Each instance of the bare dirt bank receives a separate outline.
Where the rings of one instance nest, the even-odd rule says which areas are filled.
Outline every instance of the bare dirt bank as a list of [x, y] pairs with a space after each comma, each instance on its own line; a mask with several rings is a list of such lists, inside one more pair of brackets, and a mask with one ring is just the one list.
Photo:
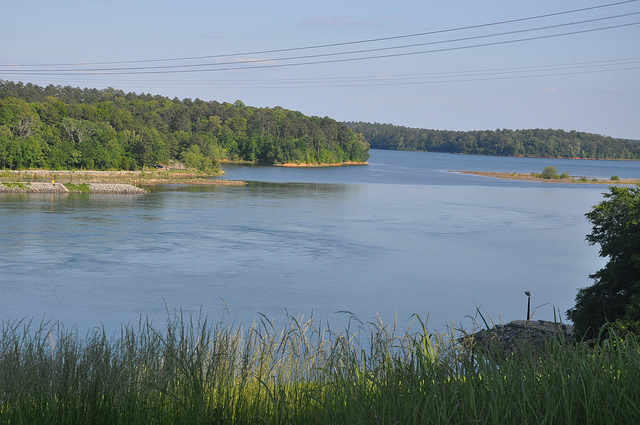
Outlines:
[[368, 162], [342, 162], [338, 163], [323, 163], [319, 164], [309, 163], [291, 163], [275, 164], [275, 166], [286, 167], [305, 167], [309, 168], [316, 167], [329, 167], [340, 166], [363, 165], [368, 165]]

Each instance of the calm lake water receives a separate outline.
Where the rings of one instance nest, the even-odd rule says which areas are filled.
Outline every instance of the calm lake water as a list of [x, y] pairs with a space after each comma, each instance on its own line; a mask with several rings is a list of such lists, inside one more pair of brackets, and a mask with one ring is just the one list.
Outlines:
[[388, 324], [396, 317], [400, 326], [407, 326], [413, 313], [427, 319], [430, 330], [444, 330], [450, 325], [470, 327], [477, 308], [495, 322], [526, 318], [526, 290], [531, 291], [535, 318], [549, 320], [573, 306], [577, 289], [592, 284], [588, 276], [606, 263], [584, 239], [591, 229], [583, 215], [600, 200], [607, 186], [549, 184], [501, 180], [446, 172], [452, 170], [539, 172], [548, 164], [574, 176], [640, 178], [640, 162], [507, 158], [372, 150], [369, 166], [296, 169], [273, 167], [227, 166], [224, 178], [250, 181], [246, 187], [155, 186], [149, 195], [0, 195], [0, 320], [34, 319], [59, 320], [66, 326], [77, 326], [82, 330], [103, 326], [109, 331], [147, 316], [160, 326], [176, 310], [249, 325], [263, 314], [277, 324], [285, 322], [287, 314], [328, 322], [334, 329], [346, 326], [349, 311], [365, 323], [379, 316]]

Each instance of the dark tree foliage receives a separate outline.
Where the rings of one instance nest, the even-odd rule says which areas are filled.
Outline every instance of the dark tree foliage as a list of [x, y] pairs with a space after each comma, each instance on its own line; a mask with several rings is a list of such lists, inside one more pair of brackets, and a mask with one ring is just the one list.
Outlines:
[[577, 330], [588, 337], [593, 337], [605, 323], [610, 323], [619, 330], [640, 333], [640, 185], [636, 187], [610, 187], [609, 192], [604, 194], [606, 199], [585, 215], [593, 225], [592, 231], [586, 238], [590, 245], [600, 244], [600, 256], [609, 258], [608, 264], [589, 277], [595, 280], [595, 284], [580, 290], [576, 298], [576, 306], [567, 311], [567, 315], [574, 323]]
[[344, 124], [329, 118], [311, 117], [279, 107], [259, 108], [246, 106], [240, 100], [233, 103], [206, 102], [199, 99], [171, 99], [158, 95], [127, 93], [113, 88], [97, 89], [50, 85], [46, 87], [0, 80], [0, 168], [107, 169], [135, 169], [174, 159], [179, 160], [194, 168], [214, 170], [219, 168], [219, 160], [225, 159], [262, 162], [270, 164], [287, 163], [319, 163], [364, 162], [369, 158], [369, 146], [362, 136], [354, 132]]
[[482, 131], [449, 131], [411, 128], [386, 124], [355, 122], [348, 122], [347, 125], [356, 132], [362, 133], [373, 149], [411, 150], [469, 154], [483, 154], [487, 155], [609, 159], [625, 159], [640, 160], [640, 142], [613, 138], [584, 132], [544, 129], [514, 130], [503, 129]]

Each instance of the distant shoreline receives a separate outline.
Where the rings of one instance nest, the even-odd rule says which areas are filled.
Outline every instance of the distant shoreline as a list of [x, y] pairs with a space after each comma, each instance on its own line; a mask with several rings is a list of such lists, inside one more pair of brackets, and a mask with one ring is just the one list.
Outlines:
[[290, 167], [311, 168], [334, 167], [339, 166], [366, 165], [370, 164], [367, 162], [361, 162], [349, 161], [334, 163], [294, 163], [292, 162], [276, 164], [264, 164], [259, 162], [253, 161], [231, 160], [220, 160], [220, 164], [241, 165], [266, 165], [278, 167]]
[[534, 176], [530, 174], [520, 173], [493, 172], [473, 171], [449, 170], [447, 171], [450, 172], [474, 175], [511, 180], [519, 180], [552, 183], [564, 183], [587, 184], [600, 184], [617, 185], [621, 184], [630, 185], [640, 184], [640, 179], [622, 179], [618, 180], [604, 179], [592, 179], [568, 178], [547, 179]]
[[368, 162], [357, 162], [345, 161], [347, 162], [331, 163], [290, 163], [274, 164], [274, 166], [283, 167], [297, 167], [305, 168], [328, 167], [342, 166], [363, 165], [368, 165]]

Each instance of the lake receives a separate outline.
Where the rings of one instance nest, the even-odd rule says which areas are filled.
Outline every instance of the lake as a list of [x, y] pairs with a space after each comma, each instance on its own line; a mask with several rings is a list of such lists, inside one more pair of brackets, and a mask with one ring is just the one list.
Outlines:
[[176, 311], [250, 325], [254, 319], [268, 318], [278, 325], [291, 316], [311, 317], [336, 329], [344, 327], [352, 315], [364, 323], [379, 317], [387, 324], [396, 319], [400, 327], [407, 327], [414, 313], [427, 320], [430, 331], [443, 331], [452, 326], [470, 328], [477, 310], [495, 322], [525, 319], [527, 302], [524, 292], [530, 290], [534, 319], [551, 320], [573, 306], [577, 289], [592, 284], [588, 276], [606, 263], [584, 239], [591, 227], [583, 215], [601, 200], [607, 186], [509, 181], [448, 172], [452, 170], [539, 172], [549, 164], [574, 176], [640, 178], [639, 162], [512, 158], [372, 150], [369, 166], [294, 168], [225, 165], [225, 179], [249, 181], [248, 186], [153, 186], [149, 195], [0, 195], [0, 320], [60, 320], [63, 324], [85, 330], [103, 326], [111, 333], [143, 316], [160, 325]]

